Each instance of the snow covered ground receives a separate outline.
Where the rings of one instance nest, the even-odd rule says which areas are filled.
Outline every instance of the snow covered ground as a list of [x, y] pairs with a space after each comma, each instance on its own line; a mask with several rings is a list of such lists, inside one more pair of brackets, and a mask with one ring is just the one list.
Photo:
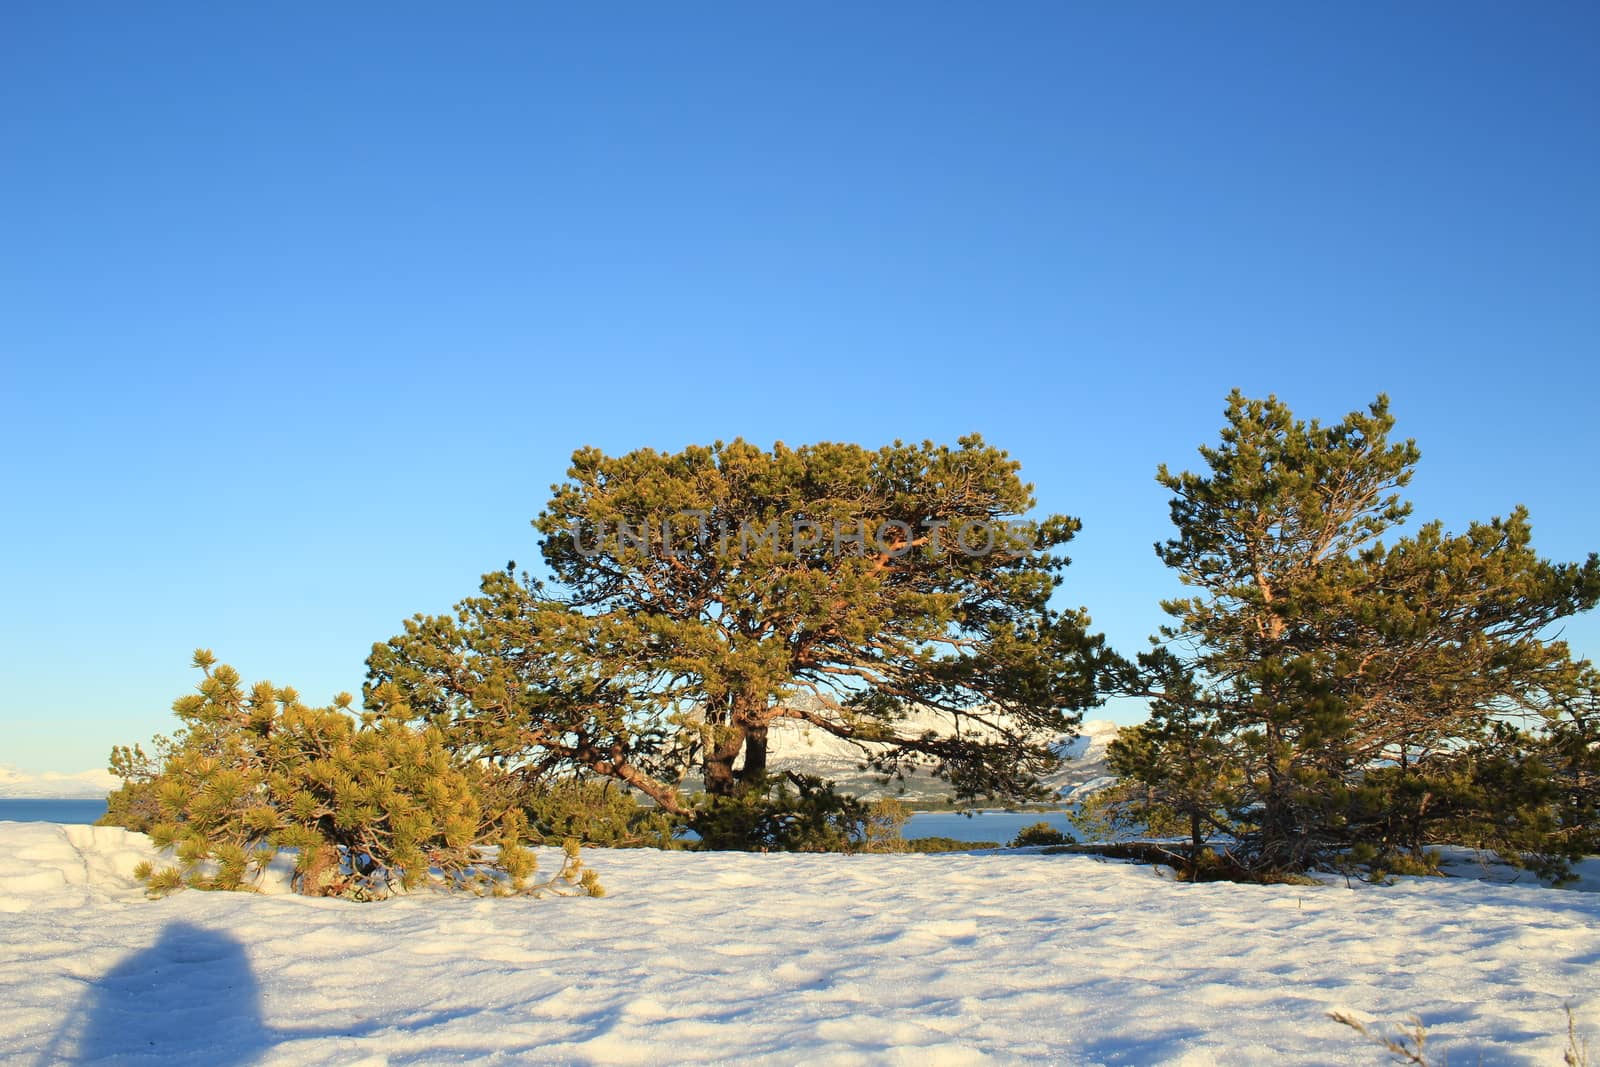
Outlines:
[[129, 877], [148, 841], [119, 829], [0, 822], [0, 1059], [7, 1063], [404, 1064], [485, 1060], [504, 1063], [792, 1062], [939, 1065], [1021, 1061], [1075, 1064], [1379, 1064], [1384, 1056], [1323, 1016], [1331, 1008], [1387, 1017], [1418, 1012], [1451, 1064], [1560, 1064], [1564, 1001], [1600, 1039], [1600, 895], [1460, 880], [1407, 880], [1393, 887], [1267, 887], [1171, 884], [1149, 869], [1067, 855], [821, 856], [596, 851], [590, 856], [610, 892], [605, 899], [488, 900], [432, 895], [367, 905], [275, 895], [186, 892], [146, 902]]

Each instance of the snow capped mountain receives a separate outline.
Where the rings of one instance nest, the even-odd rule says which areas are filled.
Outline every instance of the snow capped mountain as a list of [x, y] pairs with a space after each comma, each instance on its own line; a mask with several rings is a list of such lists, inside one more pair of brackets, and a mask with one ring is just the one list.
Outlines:
[[[883, 785], [881, 776], [862, 768], [865, 759], [859, 747], [800, 720], [782, 719], [771, 724], [769, 736], [769, 769], [814, 775], [837, 782], [842, 791], [861, 797], [898, 796], [910, 801], [946, 799], [950, 785], [924, 772], [908, 774], [906, 781]], [[1105, 749], [1121, 727], [1107, 719], [1082, 722], [1076, 735], [1064, 736], [1054, 748], [1066, 761], [1061, 768], [1044, 779], [1065, 801], [1074, 801], [1114, 780], [1105, 766]], [[927, 731], [942, 733], [949, 731], [949, 719], [931, 712], [915, 713], [897, 727], [897, 732], [908, 736]]]
[[1076, 737], [1058, 745], [1056, 752], [1066, 761], [1058, 771], [1045, 777], [1045, 781], [1067, 802], [1077, 802], [1090, 794], [1113, 783], [1117, 779], [1105, 765], [1106, 748], [1117, 736], [1122, 726], [1109, 720], [1089, 720], [1080, 724]]
[[99, 799], [120, 786], [121, 781], [104, 769], [70, 773], [43, 772], [33, 773], [21, 771], [13, 767], [0, 765], [0, 799]]

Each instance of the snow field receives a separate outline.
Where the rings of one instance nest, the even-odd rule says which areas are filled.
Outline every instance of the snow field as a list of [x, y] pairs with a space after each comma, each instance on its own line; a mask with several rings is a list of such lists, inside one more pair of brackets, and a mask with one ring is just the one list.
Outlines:
[[20, 1062], [343, 1064], [726, 1062], [945, 1065], [1030, 1062], [1113, 1064], [1383, 1063], [1383, 1054], [1323, 1015], [1334, 1008], [1390, 1019], [1417, 1012], [1452, 1063], [1559, 1064], [1568, 1002], [1594, 1040], [1600, 1032], [1600, 896], [1464, 880], [1408, 879], [1393, 887], [1177, 885], [1146, 868], [1080, 857], [1028, 854], [865, 856], [591, 851], [609, 893], [604, 899], [485, 900], [433, 893], [368, 905], [287, 895], [183, 892], [160, 902], [145, 901], [130, 872], [151, 851], [143, 836], [105, 828], [0, 822], [0, 1060]]

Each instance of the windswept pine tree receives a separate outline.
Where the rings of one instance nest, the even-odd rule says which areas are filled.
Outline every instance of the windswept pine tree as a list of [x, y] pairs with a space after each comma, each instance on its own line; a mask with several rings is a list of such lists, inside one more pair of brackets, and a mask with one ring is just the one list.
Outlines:
[[1401, 495], [1419, 458], [1415, 443], [1388, 440], [1393, 424], [1386, 397], [1330, 426], [1298, 420], [1278, 399], [1254, 400], [1231, 394], [1220, 444], [1200, 449], [1206, 469], [1200, 473], [1160, 471], [1177, 533], [1156, 551], [1195, 594], [1163, 605], [1177, 622], [1164, 630], [1133, 689], [1155, 699], [1151, 720], [1113, 749], [1112, 765], [1152, 788], [1145, 802], [1188, 820], [1196, 836], [1217, 831], [1242, 841], [1253, 863], [1267, 869], [1300, 869], [1336, 851], [1390, 863], [1414, 856], [1441, 833], [1517, 856], [1537, 857], [1561, 846], [1541, 763], [1510, 752], [1506, 724], [1519, 718], [1538, 724], [1556, 696], [1572, 691], [1584, 669], [1552, 635], [1552, 625], [1600, 600], [1600, 560], [1558, 565], [1536, 555], [1525, 509], [1449, 534], [1436, 522], [1385, 541], [1412, 511]]
[[766, 783], [769, 729], [785, 718], [863, 745], [863, 759], [889, 774], [920, 764], [945, 777], [961, 796], [1023, 797], [1037, 793], [1036, 776], [1055, 763], [1049, 747], [1095, 700], [1104, 654], [1082, 611], [1054, 611], [1048, 602], [1068, 561], [1057, 550], [1080, 528], [1077, 520], [1056, 514], [1019, 527], [1035, 502], [1016, 461], [973, 435], [954, 446], [896, 444], [876, 450], [833, 443], [766, 450], [739, 440], [669, 454], [645, 449], [614, 457], [583, 448], [536, 523], [551, 585], [516, 575], [513, 565], [484, 577], [480, 592], [448, 616], [418, 617], [369, 657], [369, 691], [393, 684], [421, 717], [442, 727], [460, 748], [532, 780], [576, 772], [619, 778], [676, 814], [689, 810], [680, 783], [695, 771], [713, 796], [731, 796]]

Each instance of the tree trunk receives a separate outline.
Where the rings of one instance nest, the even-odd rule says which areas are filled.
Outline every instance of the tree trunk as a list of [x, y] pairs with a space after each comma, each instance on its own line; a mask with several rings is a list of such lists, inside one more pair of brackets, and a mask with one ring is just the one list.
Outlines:
[[740, 752], [745, 740], [744, 729], [735, 723], [716, 726], [716, 738], [708, 748], [704, 760], [704, 783], [706, 793], [713, 796], [732, 796], [735, 792], [735, 780], [733, 764]]
[[1261, 839], [1261, 860], [1267, 869], [1291, 869], [1294, 862], [1292, 857], [1295, 850], [1293, 809], [1288, 795], [1291, 783], [1287, 774], [1288, 766], [1278, 763], [1286, 747], [1281, 728], [1277, 723], [1267, 722], [1265, 731], [1268, 745], [1266, 765], [1267, 789], [1261, 797], [1260, 835]]
[[744, 761], [739, 777], [741, 784], [747, 786], [759, 786], [766, 774], [768, 746], [768, 724], [750, 725], [745, 730], [745, 754]]
[[[758, 784], [766, 774], [769, 712], [767, 694], [761, 691], [734, 692], [730, 700], [726, 724], [716, 726], [716, 740], [706, 753], [704, 771], [706, 793], [718, 796], [730, 796], [744, 787]], [[732, 766], [742, 750], [745, 754], [744, 765], [736, 775]]]

